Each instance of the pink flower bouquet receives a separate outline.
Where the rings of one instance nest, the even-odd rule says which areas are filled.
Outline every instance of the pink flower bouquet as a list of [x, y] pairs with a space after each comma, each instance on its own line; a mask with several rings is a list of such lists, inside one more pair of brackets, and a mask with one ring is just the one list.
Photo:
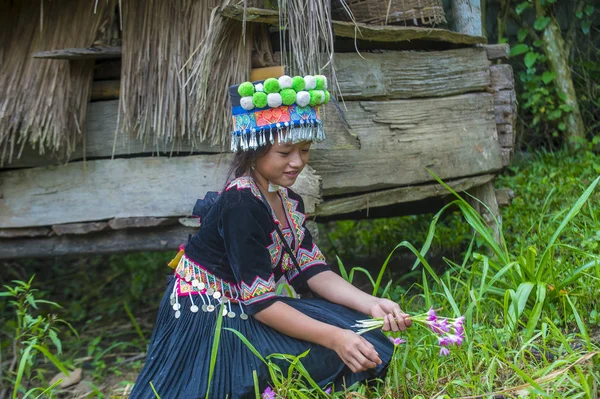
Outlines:
[[[439, 318], [432, 306], [428, 312], [422, 314], [410, 316], [410, 318], [414, 324], [421, 326], [425, 328], [436, 336], [440, 350], [439, 354], [443, 356], [450, 354], [449, 347], [455, 345], [460, 346], [465, 338], [463, 325], [464, 323], [464, 315], [457, 318]], [[382, 328], [385, 321], [381, 318], [358, 320], [356, 325], [351, 326], [358, 328], [357, 334], [361, 335], [369, 331]], [[404, 340], [396, 339], [391, 339], [395, 345], [405, 342]]]

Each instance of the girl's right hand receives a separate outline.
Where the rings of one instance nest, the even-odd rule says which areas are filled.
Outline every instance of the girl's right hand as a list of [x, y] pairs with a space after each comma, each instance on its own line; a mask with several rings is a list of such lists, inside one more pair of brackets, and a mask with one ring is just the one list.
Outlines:
[[350, 330], [340, 329], [334, 340], [333, 349], [345, 364], [349, 367], [351, 371], [355, 373], [374, 368], [383, 362], [380, 358], [373, 345], [363, 337]]

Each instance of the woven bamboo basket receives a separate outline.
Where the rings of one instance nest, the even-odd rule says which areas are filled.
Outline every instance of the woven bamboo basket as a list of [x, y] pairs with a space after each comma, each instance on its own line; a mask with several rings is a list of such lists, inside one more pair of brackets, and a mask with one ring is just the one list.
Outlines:
[[356, 22], [379, 25], [396, 24], [433, 25], [444, 23], [446, 22], [442, 0], [334, 0], [332, 3], [332, 11], [334, 19], [345, 21], [351, 20], [345, 7], [346, 6], [352, 13]]

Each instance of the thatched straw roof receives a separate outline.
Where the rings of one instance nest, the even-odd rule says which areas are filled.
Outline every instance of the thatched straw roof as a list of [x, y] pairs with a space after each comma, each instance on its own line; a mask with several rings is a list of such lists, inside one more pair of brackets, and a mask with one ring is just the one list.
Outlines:
[[53, 1], [23, 0], [15, 1], [5, 0], [0, 2], [0, 58], [3, 62], [0, 74], [0, 164], [10, 160], [19, 153], [28, 142], [41, 153], [47, 151], [60, 155], [69, 155], [82, 136], [93, 73], [93, 61], [38, 60], [31, 57], [33, 52], [74, 47], [87, 47], [93, 44], [100, 26], [105, 17], [105, 11], [114, 5], [113, 1], [101, 1], [96, 5], [91, 1], [69, 0]]

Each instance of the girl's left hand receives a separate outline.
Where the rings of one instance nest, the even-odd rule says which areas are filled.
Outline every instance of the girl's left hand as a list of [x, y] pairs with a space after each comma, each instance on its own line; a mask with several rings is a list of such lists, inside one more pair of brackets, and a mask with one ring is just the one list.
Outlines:
[[375, 305], [372, 306], [370, 312], [371, 317], [376, 318], [384, 318], [384, 325], [382, 330], [387, 331], [391, 330], [395, 332], [402, 331], [411, 326], [412, 322], [410, 319], [409, 315], [403, 312], [398, 304], [390, 300], [382, 298], [377, 298]]

